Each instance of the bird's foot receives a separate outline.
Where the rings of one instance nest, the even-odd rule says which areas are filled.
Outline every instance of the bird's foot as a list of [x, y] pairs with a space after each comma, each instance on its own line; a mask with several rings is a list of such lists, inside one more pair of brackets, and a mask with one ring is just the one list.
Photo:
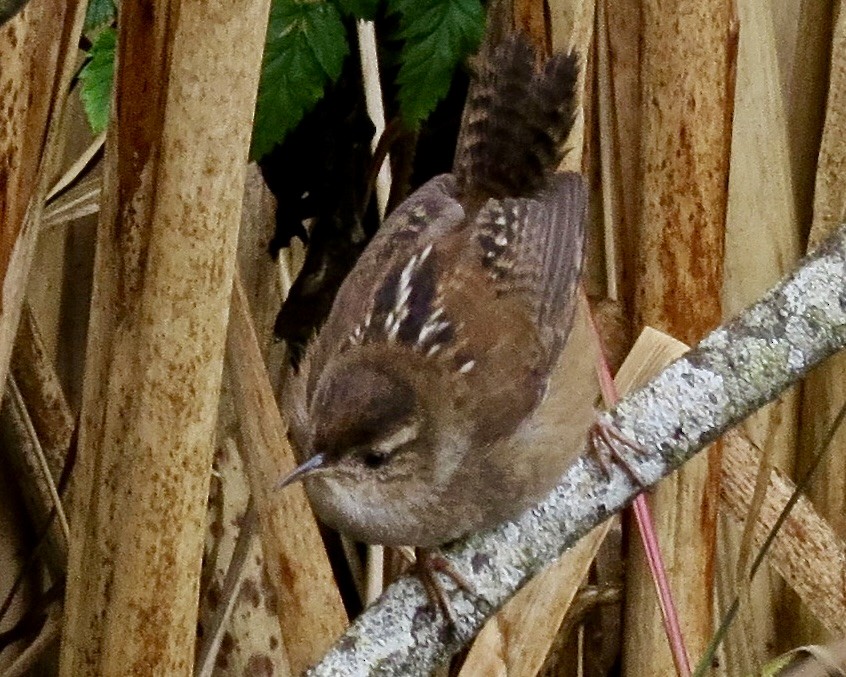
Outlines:
[[588, 432], [588, 437], [590, 449], [608, 479], [610, 476], [612, 462], [620, 466], [629, 476], [636, 485], [642, 489], [646, 488], [646, 484], [626, 459], [627, 454], [632, 453], [641, 458], [649, 452], [640, 444], [627, 436], [616, 426], [610, 421], [598, 417]]
[[[435, 608], [441, 611], [453, 630], [458, 627], [455, 611], [447, 595], [443, 585], [435, 574], [439, 572], [446, 574], [458, 587], [471, 595], [476, 596], [477, 594], [473, 586], [437, 548], [424, 548], [418, 547], [414, 549], [415, 558], [413, 568], [423, 585], [429, 599]], [[407, 556], [405, 549], [399, 549]]]

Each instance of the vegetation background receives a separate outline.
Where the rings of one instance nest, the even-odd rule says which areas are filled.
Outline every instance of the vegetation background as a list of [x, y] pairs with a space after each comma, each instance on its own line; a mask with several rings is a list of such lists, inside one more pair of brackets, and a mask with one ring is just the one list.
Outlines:
[[[846, 23], [839, 0], [502, 0], [491, 10], [476, 0], [277, 0], [140, 2], [32, 0], [0, 29], [0, 378], [6, 382], [0, 422], [0, 671], [4, 674], [297, 674], [316, 661], [397, 566], [392, 557], [345, 542], [317, 526], [300, 491], [272, 497], [266, 485], [293, 463], [272, 389], [327, 311], [332, 294], [387, 210], [417, 185], [450, 166], [467, 83], [466, 60], [481, 38], [486, 10], [502, 30], [523, 29], [543, 52], [574, 49], [584, 57], [580, 112], [564, 165], [583, 172], [591, 185], [591, 252], [586, 279], [612, 363], [617, 366], [647, 324], [690, 344], [759, 296], [845, 217]], [[843, 432], [836, 435], [826, 458], [751, 585], [748, 572], [773, 512], [770, 499], [806, 470], [846, 397], [846, 359], [840, 355], [745, 424], [742, 440], [725, 441], [666, 481], [650, 496], [691, 660], [696, 665], [735, 598], [741, 608], [707, 673], [757, 675], [781, 653], [808, 644], [825, 644], [845, 669], [836, 644], [846, 633], [846, 470]], [[674, 669], [642, 557], [624, 516], [510, 604], [448, 671], [460, 675], [671, 674]], [[635, 357], [674, 351], [655, 337]]]

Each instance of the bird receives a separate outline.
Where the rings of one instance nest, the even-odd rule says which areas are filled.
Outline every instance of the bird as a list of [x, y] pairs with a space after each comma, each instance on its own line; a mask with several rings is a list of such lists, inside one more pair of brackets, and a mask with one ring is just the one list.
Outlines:
[[296, 373], [288, 379], [283, 402], [289, 417], [289, 438], [302, 464], [278, 483], [279, 488], [302, 480], [315, 512], [325, 523], [360, 542], [417, 548], [420, 577], [437, 604], [450, 613], [431, 572], [442, 569], [464, 584], [438, 554], [443, 545], [516, 516], [546, 496], [573, 459], [550, 453], [548, 445], [538, 445], [539, 423], [533, 416], [546, 395], [550, 376], [572, 329], [584, 256], [587, 189], [580, 173], [556, 171], [575, 117], [579, 60], [574, 51], [543, 58], [524, 34], [515, 31], [497, 42], [485, 41], [473, 70], [451, 173], [434, 177], [410, 195], [384, 222], [338, 291], [327, 320], [307, 348]]

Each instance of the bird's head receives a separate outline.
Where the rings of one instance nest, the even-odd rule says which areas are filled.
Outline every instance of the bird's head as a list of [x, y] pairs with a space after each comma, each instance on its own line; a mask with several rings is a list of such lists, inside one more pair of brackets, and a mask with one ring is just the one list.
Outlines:
[[390, 498], [386, 494], [400, 492], [430, 476], [437, 451], [438, 441], [432, 433], [431, 405], [417, 395], [415, 385], [394, 363], [343, 355], [331, 362], [320, 376], [303, 416], [295, 417], [291, 426], [291, 440], [304, 462], [279, 483], [280, 487], [305, 478], [307, 487], [325, 482], [361, 495], [381, 496], [381, 501]]

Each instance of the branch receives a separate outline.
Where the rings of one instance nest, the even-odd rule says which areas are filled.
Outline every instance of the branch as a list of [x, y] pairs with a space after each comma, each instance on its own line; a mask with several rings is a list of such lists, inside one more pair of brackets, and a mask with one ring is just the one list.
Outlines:
[[[802, 377], [811, 368], [846, 346], [846, 226], [803, 261], [797, 270], [736, 319], [714, 331], [686, 355], [669, 366], [643, 388], [626, 397], [606, 416], [627, 435], [655, 453], [629, 461], [646, 484], [653, 484], [680, 466], [698, 451]], [[446, 552], [456, 567], [475, 587], [478, 598], [450, 588], [450, 597], [459, 620], [456, 635], [449, 634], [443, 619], [429, 608], [422, 585], [413, 577], [404, 577], [389, 588], [379, 601], [362, 614], [310, 675], [426, 675], [478, 632], [486, 620], [529, 579], [599, 523], [628, 504], [638, 491], [623, 471], [615, 470], [608, 482], [592, 459], [581, 458], [564, 475], [561, 483], [544, 502], [515, 520], [482, 534], [473, 535]]]

